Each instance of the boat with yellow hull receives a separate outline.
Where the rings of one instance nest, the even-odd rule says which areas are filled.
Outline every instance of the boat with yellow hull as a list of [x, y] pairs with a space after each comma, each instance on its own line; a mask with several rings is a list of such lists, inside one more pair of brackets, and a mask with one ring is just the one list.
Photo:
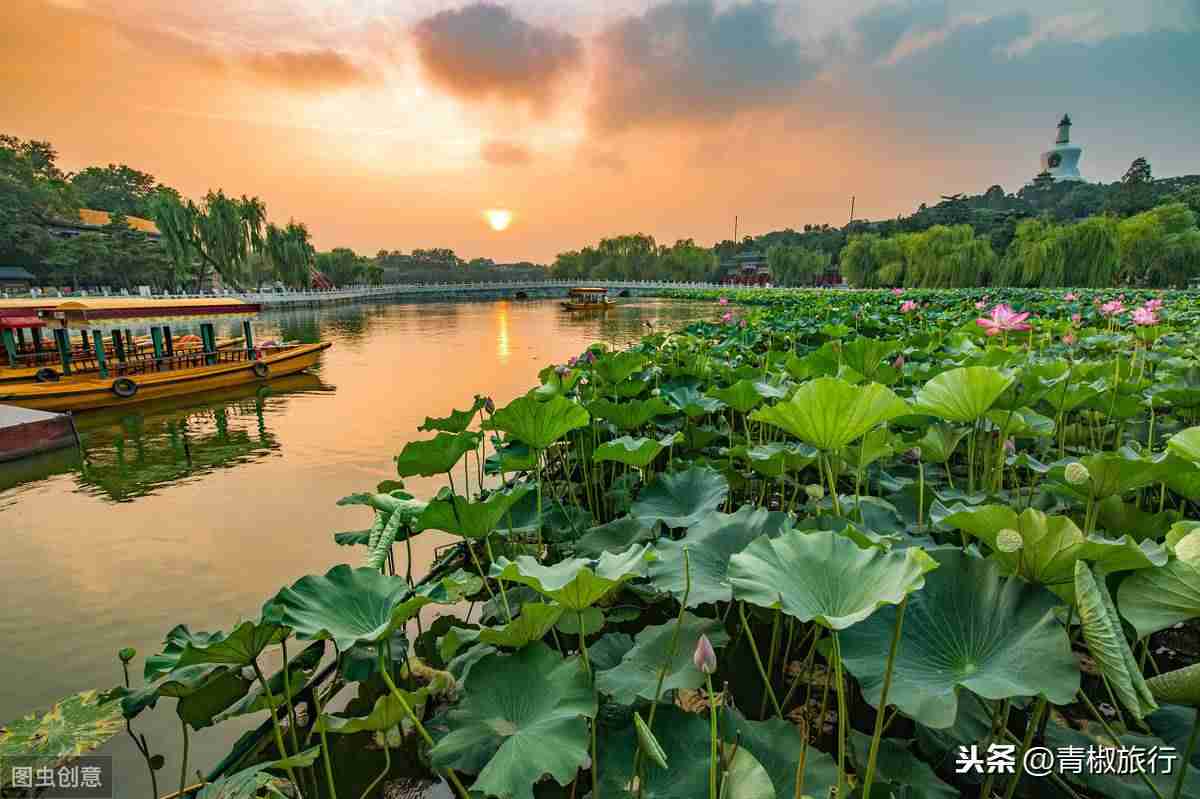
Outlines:
[[311, 344], [297, 344], [262, 349], [259, 359], [249, 358], [244, 350], [224, 350], [217, 353], [218, 363], [203, 364], [204, 353], [174, 357], [191, 359], [199, 365], [148, 371], [140, 374], [127, 373], [105, 377], [88, 374], [62, 378], [56, 382], [15, 384], [0, 386], [0, 402], [35, 409], [61, 411], [77, 411], [129, 405], [141, 402], [227, 388], [249, 383], [263, 383], [275, 377], [295, 374], [316, 364], [321, 353], [332, 345], [328, 342]]
[[607, 288], [574, 288], [569, 290], [567, 300], [561, 303], [564, 310], [573, 311], [589, 311], [598, 310], [603, 311], [612, 308], [614, 304], [611, 298], [607, 297]]
[[[0, 366], [0, 384], [16, 382], [45, 382], [59, 378], [62, 372], [62, 363], [57, 350], [42, 349], [36, 351], [28, 350], [17, 355], [21, 363], [32, 364], [13, 367]], [[201, 349], [202, 343], [197, 335], [180, 337], [174, 341], [174, 348], [178, 351]], [[88, 352], [78, 347], [72, 349], [73, 373], [78, 374], [85, 372]], [[244, 339], [240, 337], [217, 338], [216, 345], [219, 350], [236, 348], [242, 345]], [[136, 338], [134, 344], [135, 351], [143, 354], [152, 351], [152, 342], [149, 336]], [[117, 356], [110, 343], [106, 348], [106, 356], [111, 360]], [[94, 366], [90, 371], [96, 371]]]

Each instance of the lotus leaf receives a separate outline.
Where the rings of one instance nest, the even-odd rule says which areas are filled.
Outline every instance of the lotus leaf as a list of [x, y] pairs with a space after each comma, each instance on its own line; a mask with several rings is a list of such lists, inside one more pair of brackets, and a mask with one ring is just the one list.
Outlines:
[[632, 431], [642, 427], [657, 417], [675, 415], [679, 411], [660, 397], [656, 396], [643, 400], [631, 400], [623, 402], [615, 402], [605, 399], [594, 400], [586, 405], [587, 410], [594, 417], [608, 421], [623, 431]]
[[[907, 799], [957, 799], [960, 795], [959, 791], [941, 780], [930, 766], [915, 756], [909, 742], [888, 738], [881, 738], [877, 757], [876, 779], [901, 787], [897, 797]], [[857, 757], [857, 762], [866, 764], [872, 738], [851, 729], [851, 743]]]
[[1194, 663], [1188, 666], [1161, 674], [1147, 680], [1147, 687], [1156, 700], [1163, 702], [1184, 705], [1195, 708], [1200, 708], [1200, 663]]
[[665, 384], [661, 387], [661, 396], [671, 405], [679, 410], [692, 419], [721, 410], [725, 407], [725, 403], [711, 396], [707, 396], [701, 391], [699, 381], [695, 380], [684, 381]]
[[974, 366], [954, 369], [941, 373], [926, 383], [916, 395], [916, 409], [949, 421], [961, 423], [973, 423], [984, 416], [1013, 382], [1014, 377], [988, 366]]
[[[315, 725], [316, 731], [339, 734], [353, 734], [366, 731], [377, 732], [385, 732], [408, 721], [409, 717], [399, 699], [388, 692], [377, 699], [371, 711], [367, 716], [346, 718], [323, 713]], [[400, 691], [410, 708], [420, 717], [429, 695], [428, 688], [422, 688], [414, 692]]]
[[1125, 579], [1117, 591], [1121, 613], [1135, 628], [1140, 639], [1178, 623], [1200, 617], [1200, 566], [1180, 559], [1173, 559], [1164, 565], [1138, 572]]
[[575, 543], [575, 551], [577, 555], [597, 557], [604, 552], [615, 552], [624, 551], [634, 544], [652, 540], [655, 536], [655, 523], [633, 516], [623, 516], [608, 523], [592, 528]]
[[780, 477], [786, 474], [799, 472], [811, 465], [816, 459], [817, 451], [808, 445], [792, 442], [772, 442], [758, 446], [734, 448], [731, 453], [746, 458], [752, 469], [761, 474], [772, 477]]
[[437, 434], [433, 439], [413, 441], [406, 444], [400, 454], [395, 457], [395, 462], [399, 476], [406, 477], [418, 475], [427, 477], [446, 473], [454, 467], [466, 452], [477, 449], [482, 434], [465, 432], [455, 434], [443, 432]]
[[577, 637], [581, 633], [585, 636], [591, 636], [603, 629], [606, 619], [604, 612], [600, 608], [592, 607], [582, 611], [564, 613], [554, 627], [558, 632]]
[[560, 786], [569, 783], [588, 758], [588, 727], [586, 719], [595, 717], [598, 705], [586, 671], [578, 658], [563, 659], [543, 644], [532, 644], [511, 655], [490, 654], [480, 660], [466, 678], [464, 698], [437, 721], [449, 729], [429, 753], [434, 767], [448, 767], [477, 774], [471, 790], [504, 799], [533, 799], [533, 785], [548, 773]]
[[502, 627], [487, 628], [479, 631], [478, 639], [486, 644], [515, 648], [521, 648], [532, 642], [539, 641], [548, 634], [563, 615], [564, 608], [558, 605], [527, 603], [522, 607], [518, 616]]
[[492, 565], [491, 577], [523, 584], [556, 601], [569, 610], [580, 611], [594, 604], [619, 584], [645, 573], [648, 545], [634, 545], [624, 552], [615, 554], [605, 552], [595, 561], [583, 558], [565, 559], [551, 566], [544, 566], [531, 556], [520, 556], [514, 562], [500, 556]]
[[885, 359], [890, 359], [902, 349], [903, 343], [897, 340], [879, 340], [867, 337], [860, 337], [842, 345], [841, 354], [845, 364], [870, 381], [878, 381], [878, 377], [890, 372], [895, 374], [890, 365], [885, 364]]
[[601, 355], [594, 363], [594, 368], [597, 374], [606, 382], [612, 384], [620, 383], [635, 373], [648, 363], [649, 359], [645, 354], [630, 350]]
[[[596, 673], [596, 687], [600, 691], [611, 695], [615, 701], [625, 704], [633, 703], [637, 697], [653, 701], [659, 671], [667, 660], [676, 622], [673, 620], [662, 625], [645, 627], [636, 637], [634, 647], [625, 653], [617, 666]], [[662, 685], [663, 692], [681, 689], [694, 689], [704, 684], [704, 674], [693, 664], [692, 655], [701, 635], [706, 635], [714, 647], [721, 647], [728, 642], [729, 636], [717, 620], [702, 618], [684, 611], [674, 656], [670, 658]]]
[[[282, 669], [267, 679], [273, 704], [260, 684], [256, 683], [248, 687], [248, 692], [216, 717], [217, 723], [236, 716], [254, 713], [264, 710], [281, 707], [287, 699], [301, 694], [322, 658], [325, 647], [324, 641], [316, 641], [308, 646], [298, 655], [288, 663], [288, 672], [286, 680]], [[290, 696], [287, 690], [290, 686], [291, 691]]]
[[[1139, 545], [1129, 535], [1113, 540], [1097, 534], [1085, 536], [1070, 518], [1063, 516], [1048, 516], [1032, 507], [1018, 514], [1005, 505], [988, 505], [971, 508], [957, 504], [941, 522], [965, 531], [986, 542], [994, 551], [992, 557], [1001, 563], [1008, 574], [1018, 574], [1031, 582], [1044, 585], [1069, 602], [1074, 598], [1075, 565], [1079, 560], [1095, 563], [1110, 573], [1148, 568], [1166, 563], [1167, 554], [1159, 544], [1147, 541]], [[1004, 530], [1015, 530], [1022, 544], [1018, 549], [1007, 551], [998, 546], [997, 536]]]
[[176, 668], [197, 665], [221, 665], [244, 666], [252, 664], [265, 649], [282, 641], [286, 636], [286, 631], [278, 625], [267, 621], [257, 622], [245, 621], [226, 636], [218, 632], [204, 642], [190, 641], [180, 655]]
[[[930, 553], [940, 566], [926, 577], [924, 589], [909, 596], [888, 701], [914, 720], [934, 729], [950, 727], [956, 720], [961, 688], [988, 699], [1043, 695], [1056, 704], [1071, 704], [1080, 684], [1079, 672], [1065, 630], [1054, 614], [1060, 600], [1042, 587], [1003, 577], [999, 564], [953, 549], [938, 549]], [[857, 678], [867, 701], [878, 706], [887, 659], [879, 655], [889, 650], [898, 610], [887, 606], [863, 622], [839, 633], [845, 667]]]
[[468, 428], [478, 412], [485, 406], [486, 401], [485, 397], [477, 396], [472, 406], [466, 410], [452, 410], [448, 416], [443, 418], [426, 417], [422, 425], [418, 426], [418, 431], [443, 431], [455, 434], [462, 433]]
[[144, 665], [144, 681], [151, 682], [171, 672], [176, 666], [184, 650], [190, 645], [204, 646], [223, 635], [219, 632], [211, 633], [201, 631], [193, 633], [186, 625], [176, 625], [166, 636], [163, 651], [147, 658]]
[[534, 469], [536, 464], [535, 453], [525, 444], [519, 441], [500, 443], [500, 439], [497, 435], [493, 440], [495, 452], [487, 457], [485, 461], [485, 473], [490, 474], [501, 474], [509, 472], [530, 471]]
[[815, 621], [830, 629], [841, 630], [865, 619], [883, 605], [902, 601], [906, 595], [921, 588], [926, 574], [938, 565], [918, 547], [889, 553], [876, 548], [864, 549], [838, 533], [826, 531], [812, 532], [791, 531], [773, 539], [763, 535], [730, 559], [729, 577], [734, 597], [767, 608], [778, 608], [801, 621]]
[[478, 593], [483, 587], [483, 579], [476, 574], [458, 568], [453, 572], [419, 584], [415, 589], [415, 594], [429, 599], [432, 603], [444, 605], [452, 605], [462, 601], [468, 597]]
[[694, 466], [682, 471], [660, 475], [656, 481], [645, 488], [631, 508], [630, 515], [650, 522], [661, 521], [668, 527], [687, 527], [695, 524], [719, 507], [728, 497], [729, 485], [725, 477], [711, 468]]
[[330, 569], [325, 575], [309, 575], [280, 591], [271, 601], [282, 624], [291, 628], [299, 638], [332, 640], [339, 650], [345, 651], [357, 643], [378, 643], [398, 629], [424, 606], [434, 601], [428, 597], [412, 593], [402, 578], [385, 576], [375, 569], [363, 568], [355, 569], [343, 564]]
[[[55, 766], [63, 764], [96, 748], [110, 739], [125, 727], [120, 704], [114, 701], [103, 702], [98, 691], [90, 690], [73, 695], [58, 702], [44, 714], [31, 714], [0, 727], [0, 762], [8, 757], [27, 756], [42, 756], [56, 759]], [[6, 769], [3, 778], [9, 777], [11, 772]]]
[[708, 396], [718, 400], [739, 413], [747, 413], [763, 402], [765, 395], [759, 391], [759, 384], [750, 379], [742, 379], [727, 387], [708, 390]]
[[666, 447], [662, 442], [651, 438], [633, 438], [629, 436], [623, 436], [598, 446], [593, 455], [593, 460], [598, 462], [607, 461], [616, 461], [636, 468], [645, 469]]
[[1066, 463], [1057, 463], [1048, 475], [1063, 484], [1064, 489], [1083, 499], [1092, 498], [1099, 500], [1147, 486], [1164, 478], [1168, 467], [1162, 455], [1144, 456], [1126, 447], [1116, 452], [1099, 452], [1084, 457], [1079, 460], [1088, 470], [1091, 480], [1080, 486], [1073, 486], [1065, 480]]
[[634, 717], [635, 729], [640, 750], [649, 758], [651, 762], [660, 768], [668, 768], [668, 763], [666, 755], [661, 745], [657, 740], [650, 729], [642, 719], [639, 713], [635, 712]]
[[1174, 454], [1194, 464], [1200, 464], [1200, 426], [1188, 428], [1172, 436], [1167, 442], [1167, 448]]
[[790, 400], [757, 410], [751, 415], [751, 419], [772, 425], [823, 451], [838, 451], [877, 425], [908, 413], [908, 405], [887, 387], [874, 383], [856, 387], [838, 378], [826, 377], [813, 380], [800, 386]]
[[424, 509], [419, 518], [419, 526], [423, 529], [433, 529], [445, 531], [469, 539], [483, 539], [493, 532], [513, 506], [534, 489], [533, 484], [523, 483], [509, 489], [493, 491], [483, 502], [472, 502], [456, 494], [442, 493]]
[[789, 515], [746, 505], [733, 514], [712, 513], [690, 528], [684, 538], [677, 540], [662, 540], [654, 547], [658, 558], [649, 565], [649, 576], [655, 588], [669, 592], [681, 602], [685, 593], [684, 550], [689, 551], [690, 579], [687, 607], [691, 608], [732, 599], [729, 575], [730, 557], [740, 552], [760, 536], [776, 537], [791, 525]]
[[537, 450], [544, 450], [570, 431], [588, 425], [590, 418], [588, 412], [581, 406], [561, 396], [555, 396], [543, 402], [527, 395], [516, 399], [496, 412], [484, 425], [485, 429], [499, 430]]
[[634, 642], [632, 637], [624, 633], [607, 633], [593, 644], [589, 645], [589, 656], [594, 671], [603, 671], [615, 667], [629, 650], [633, 648]]
[[[1178, 773], [1179, 764], [1177, 759], [1168, 773], [1161, 759], [1155, 773], [1144, 774], [1154, 783], [1158, 794], [1154, 793], [1142, 780], [1143, 775], [1131, 769], [1129, 774], [1115, 773], [1115, 769], [1082, 769], [1077, 775], [1074, 769], [1062, 770], [1061, 777], [1093, 796], [1102, 796], [1108, 799], [1154, 799], [1172, 796]], [[1085, 752], [1091, 748], [1100, 749], [1149, 752], [1154, 749], [1163, 750], [1165, 742], [1156, 737], [1133, 734], [1125, 734], [1114, 740], [1097, 724], [1088, 724], [1081, 732], [1053, 721], [1046, 726], [1045, 745], [1053, 751], [1068, 747], [1076, 747]], [[1200, 771], [1189, 768], [1180, 797], [1200, 796]]]
[[287, 758], [258, 764], [231, 775], [223, 776], [207, 784], [196, 795], [196, 799], [255, 799], [261, 790], [267, 790], [271, 796], [284, 797], [289, 795], [280, 791], [290, 785], [290, 781], [265, 773], [269, 769], [305, 768], [311, 766], [320, 754], [320, 747], [313, 747], [308, 750]]

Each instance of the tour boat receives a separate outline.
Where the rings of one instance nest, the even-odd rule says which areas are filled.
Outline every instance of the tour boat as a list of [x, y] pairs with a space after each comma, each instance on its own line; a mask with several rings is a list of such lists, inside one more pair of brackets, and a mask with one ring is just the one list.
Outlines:
[[589, 310], [606, 310], [613, 307], [614, 303], [607, 295], [607, 288], [573, 288], [569, 290], [567, 300], [561, 303], [563, 308], [570, 311]]
[[[33, 329], [53, 335], [60, 371], [40, 382], [20, 381], [0, 382], [0, 403], [44, 410], [75, 411], [103, 408], [269, 380], [274, 377], [297, 373], [316, 364], [329, 343], [254, 343], [251, 321], [260, 307], [231, 298], [176, 300], [137, 298], [98, 298], [62, 301], [38, 310], [37, 317], [45, 325]], [[214, 322], [242, 321], [243, 346], [220, 348], [215, 336]], [[172, 326], [199, 325], [200, 347], [190, 347], [173, 335]], [[0, 327], [11, 364], [16, 347], [12, 327]], [[150, 349], [132, 343], [131, 330], [149, 328]], [[73, 333], [82, 346], [73, 346]]]

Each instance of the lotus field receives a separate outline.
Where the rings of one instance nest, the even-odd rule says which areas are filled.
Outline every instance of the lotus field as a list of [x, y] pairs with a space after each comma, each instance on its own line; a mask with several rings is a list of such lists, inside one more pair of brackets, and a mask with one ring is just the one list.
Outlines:
[[[169, 697], [182, 733], [254, 712], [268, 719], [260, 740], [241, 746], [200, 786], [184, 760], [178, 787], [198, 797], [381, 795], [401, 760], [458, 797], [643, 797], [647, 799], [796, 799], [800, 797], [1200, 797], [1200, 418], [1197, 302], [1187, 294], [1043, 291], [750, 292], [713, 299], [712, 321], [649, 335], [628, 351], [593, 348], [540, 372], [540, 385], [500, 408], [484, 396], [420, 427], [429, 434], [396, 455], [397, 479], [341, 501], [368, 529], [336, 534], [348, 562], [268, 594], [259, 617], [215, 634], [176, 627], [134, 678], [106, 694], [83, 694], [92, 721], [66, 731], [35, 715], [0, 734], [0, 753], [70, 742], [74, 754], [128, 728], [153, 769], [152, 745], [124, 723]], [[426, 575], [412, 575], [410, 541], [430, 529], [461, 538]], [[1084, 763], [1026, 772], [1027, 751], [1080, 752]], [[414, 476], [445, 477], [437, 495], [417, 499], [401, 483]]]

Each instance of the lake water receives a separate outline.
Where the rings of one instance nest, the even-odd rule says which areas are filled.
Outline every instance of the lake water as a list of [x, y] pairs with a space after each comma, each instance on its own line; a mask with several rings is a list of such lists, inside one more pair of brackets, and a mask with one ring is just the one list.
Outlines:
[[[78, 421], [84, 454], [69, 450], [0, 467], [0, 581], [5, 599], [0, 608], [1, 676], [0, 724], [86, 688], [109, 688], [121, 681], [117, 649], [137, 647], [136, 675], [144, 657], [158, 651], [165, 633], [178, 622], [203, 630], [229, 629], [237, 619], [256, 617], [264, 600], [285, 584], [362, 556], [334, 544], [333, 532], [367, 527], [367, 511], [334, 505], [339, 498], [395, 476], [390, 460], [408, 441], [428, 435], [415, 431], [427, 415], [444, 416], [454, 407], [468, 407], [476, 393], [492, 395], [498, 407], [536, 385], [539, 368], [564, 361], [597, 340], [624, 346], [644, 335], [646, 321], [667, 329], [717, 314], [715, 305], [631, 298], [607, 313], [567, 314], [552, 300], [345, 306], [265, 313], [257, 325], [259, 336], [334, 342], [313, 374], [281, 379], [269, 387], [204, 395], [112, 413], [81, 414]], [[169, 699], [137, 723], [168, 763], [159, 774], [160, 795], [178, 789], [179, 727]], [[143, 763], [127, 736], [120, 735], [98, 752], [114, 755], [119, 797], [144, 797], [152, 794]], [[190, 771], [209, 769], [226, 753], [237, 736], [266, 717], [192, 733]], [[414, 539], [414, 574], [422, 574], [447, 537], [432, 533]], [[442, 481], [413, 479], [407, 487], [422, 498], [433, 494]]]

